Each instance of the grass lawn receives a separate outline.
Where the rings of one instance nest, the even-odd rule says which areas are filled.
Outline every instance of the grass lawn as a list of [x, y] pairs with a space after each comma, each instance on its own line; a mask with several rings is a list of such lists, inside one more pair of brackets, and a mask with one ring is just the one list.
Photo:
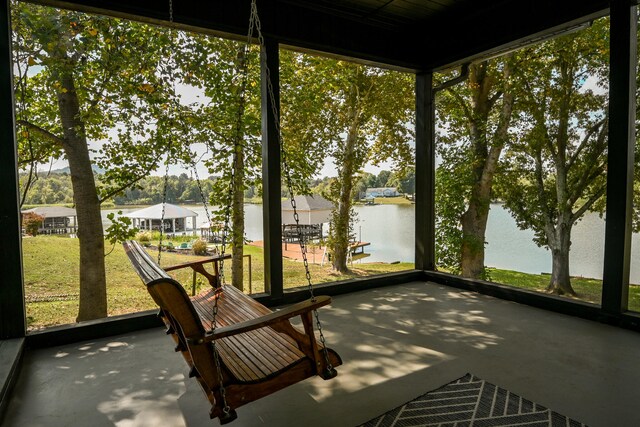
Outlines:
[[[79, 246], [78, 239], [59, 236], [39, 236], [22, 239], [27, 321], [30, 330], [39, 329], [49, 326], [74, 323], [78, 310], [79, 274]], [[108, 316], [147, 310], [157, 308], [131, 266], [121, 245], [116, 245], [111, 253], [105, 259], [107, 282]], [[378, 263], [366, 264], [354, 263], [351, 275], [336, 275], [329, 266], [310, 265], [313, 284], [342, 280], [350, 278], [413, 269], [413, 263], [387, 264]], [[262, 248], [251, 246], [245, 246], [243, 254], [251, 256], [251, 284], [248, 277], [248, 259], [245, 257], [245, 292], [259, 293], [264, 291], [264, 265]], [[303, 263], [283, 258], [284, 288], [290, 288], [307, 285]], [[161, 265], [166, 266], [182, 263], [195, 259], [193, 255], [188, 255], [171, 252], [162, 252]], [[192, 290], [193, 278], [191, 268], [170, 273], [184, 286], [189, 294]], [[196, 292], [209, 284], [204, 279], [198, 278], [196, 282]], [[230, 260], [225, 265], [225, 276], [230, 282]], [[150, 250], [151, 255], [156, 259], [157, 251]]]
[[[77, 239], [54, 236], [40, 236], [22, 239], [27, 319], [29, 330], [50, 326], [74, 323], [78, 308], [79, 276], [79, 248]], [[157, 308], [132, 268], [121, 245], [116, 245], [113, 251], [105, 259], [108, 299], [108, 312], [110, 316], [153, 309]], [[350, 274], [342, 275], [332, 272], [330, 267], [310, 264], [312, 281], [316, 284], [405, 270], [414, 268], [413, 263], [386, 264], [380, 263], [354, 263]], [[506, 270], [490, 269], [491, 281], [536, 291], [544, 292], [550, 276], [529, 274]], [[259, 293], [264, 291], [264, 268], [262, 247], [245, 246], [244, 253], [251, 256], [251, 284], [248, 277], [248, 259], [245, 259], [245, 292]], [[574, 278], [571, 283], [579, 299], [600, 305], [601, 293], [601, 280]], [[283, 259], [284, 288], [307, 286], [303, 262]], [[161, 258], [161, 264], [166, 267], [195, 259], [192, 255], [164, 252]], [[192, 273], [190, 269], [171, 272], [190, 294], [192, 285]], [[630, 310], [640, 312], [640, 286], [630, 286], [629, 303]], [[208, 285], [202, 278], [196, 281], [196, 292]], [[228, 283], [230, 279], [230, 264], [228, 260], [225, 269]], [[157, 252], [150, 251], [153, 257], [157, 259]]]
[[[409, 205], [413, 203], [412, 202], [403, 196], [399, 196], [395, 197], [375, 197], [374, 201], [376, 205], [377, 204], [405, 204]], [[359, 203], [364, 205], [364, 202]]]
[[[505, 284], [534, 291], [544, 292], [549, 283], [550, 277], [548, 274], [535, 275], [508, 270], [493, 269], [489, 269], [490, 281], [496, 283]], [[573, 277], [571, 283], [573, 288], [577, 294], [577, 299], [587, 302], [597, 304], [601, 304], [602, 289], [602, 281], [597, 279]], [[633, 311], [640, 312], [640, 286], [631, 284], [629, 292], [629, 310]]]

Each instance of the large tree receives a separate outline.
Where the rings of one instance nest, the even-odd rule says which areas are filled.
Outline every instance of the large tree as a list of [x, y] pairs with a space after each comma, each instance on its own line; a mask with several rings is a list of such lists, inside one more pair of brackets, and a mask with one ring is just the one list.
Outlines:
[[191, 124], [197, 124], [199, 131], [193, 142], [202, 143], [208, 153], [204, 161], [209, 173], [218, 177], [214, 182], [209, 202], [216, 207], [214, 218], [221, 222], [227, 221], [230, 227], [228, 241], [232, 248], [232, 285], [243, 291], [244, 221], [244, 191], [251, 187], [259, 187], [261, 183], [260, 99], [259, 70], [259, 49], [239, 42], [210, 37], [203, 35], [193, 34], [183, 38], [182, 48], [191, 54], [180, 56], [179, 66], [185, 77], [185, 82], [203, 93], [201, 100], [192, 105], [193, 111]]
[[[437, 191], [447, 195], [438, 199], [438, 222], [442, 226], [438, 241], [439, 262], [450, 268], [461, 271], [462, 276], [473, 278], [485, 278], [484, 252], [486, 228], [492, 195], [493, 183], [502, 151], [511, 138], [510, 129], [515, 99], [512, 79], [513, 57], [509, 55], [498, 59], [480, 61], [470, 65], [468, 78], [464, 82], [450, 88], [440, 94], [437, 100], [438, 117], [443, 125], [439, 136], [438, 153], [442, 161], [438, 175]], [[444, 78], [451, 77], [446, 73]]]
[[500, 180], [501, 195], [520, 228], [531, 228], [535, 234], [535, 242], [550, 249], [552, 257], [552, 272], [547, 291], [559, 294], [575, 295], [570, 280], [569, 258], [573, 225], [588, 211], [597, 208], [606, 191], [606, 166], [608, 119], [608, 94], [606, 90], [608, 67], [608, 20], [603, 19], [595, 22], [591, 28], [574, 34], [566, 35], [527, 50], [521, 53], [526, 58], [515, 73], [522, 83], [521, 98], [523, 111], [518, 141], [512, 145], [506, 157], [503, 179]]
[[[20, 166], [32, 170], [49, 159], [65, 159], [69, 165], [78, 222], [78, 236], [80, 243], [80, 299], [78, 321], [107, 316], [106, 283], [104, 263], [104, 241], [100, 207], [102, 202], [143, 177], [155, 168], [171, 137], [174, 122], [170, 118], [177, 100], [168, 78], [168, 34], [158, 28], [122, 20], [13, 2], [12, 7], [13, 37], [16, 72], [16, 89]], [[106, 168], [105, 178], [106, 186], [97, 187], [92, 168], [92, 161]]]
[[326, 158], [332, 158], [336, 165], [337, 177], [331, 184], [327, 195], [334, 203], [330, 239], [333, 267], [336, 271], [343, 273], [348, 271], [347, 262], [355, 185], [368, 161], [376, 164], [389, 159], [394, 161], [399, 170], [407, 168], [412, 162], [413, 151], [410, 144], [414, 105], [412, 76], [406, 74], [333, 59], [289, 53], [282, 60], [295, 68], [283, 71], [283, 87], [282, 91], [284, 143], [288, 153], [296, 151], [304, 156], [298, 168], [306, 167], [306, 173], [318, 170]]

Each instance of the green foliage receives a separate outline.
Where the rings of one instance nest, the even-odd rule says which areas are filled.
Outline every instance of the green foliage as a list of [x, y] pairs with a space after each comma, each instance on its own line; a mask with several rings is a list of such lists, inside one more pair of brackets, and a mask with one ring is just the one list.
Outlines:
[[34, 212], [29, 212], [22, 214], [22, 225], [26, 233], [32, 236], [37, 235], [38, 231], [41, 227], [45, 218], [43, 216], [39, 215]]
[[135, 238], [139, 230], [135, 227], [132, 226], [132, 219], [122, 215], [122, 211], [118, 211], [117, 216], [113, 212], [108, 214], [107, 219], [112, 223], [105, 229], [105, 240], [113, 245]]
[[[262, 160], [261, 139], [260, 87], [259, 83], [259, 49], [253, 46], [247, 48], [243, 43], [200, 35], [190, 35], [183, 40], [183, 48], [191, 54], [178, 57], [180, 69], [184, 71], [186, 83], [203, 93], [207, 97], [191, 104], [192, 114], [190, 125], [198, 125], [198, 132], [194, 141], [204, 145], [208, 154], [202, 161], [212, 176], [216, 176], [216, 180], [209, 180], [203, 189], [208, 202], [215, 207], [214, 219], [220, 221], [224, 219], [224, 207], [232, 204], [229, 198], [229, 188], [232, 184], [234, 192], [241, 200], [246, 189], [259, 187]], [[190, 199], [201, 200], [198, 189], [192, 185], [186, 189]], [[232, 165], [233, 153], [237, 154], [238, 164]], [[231, 184], [232, 177], [236, 180]]]
[[605, 207], [602, 203], [596, 203], [605, 195], [608, 116], [608, 93], [595, 90], [587, 85], [589, 79], [596, 81], [596, 87], [605, 87], [608, 64], [608, 19], [596, 20], [591, 28], [527, 49], [520, 54], [524, 58], [515, 75], [524, 82], [521, 99], [520, 133], [517, 142], [511, 146], [503, 164], [502, 176], [499, 180], [499, 196], [505, 200], [505, 206], [511, 211], [519, 227], [533, 229], [537, 245], [558, 248], [561, 233], [570, 231], [572, 226], [589, 210]]
[[[35, 177], [30, 184], [30, 188], [23, 200], [23, 204], [28, 205], [73, 204], [73, 192], [70, 175], [66, 174], [50, 174], [44, 177]], [[28, 178], [25, 174], [20, 174], [19, 180], [21, 189], [23, 192], [27, 184]]]
[[392, 172], [388, 178], [384, 186], [389, 187], [393, 187], [397, 189], [401, 193], [410, 195], [415, 193], [415, 167], [408, 167], [407, 169], [401, 172]]
[[343, 273], [346, 269], [346, 249], [349, 241], [353, 199], [358, 199], [363, 186], [357, 182], [361, 180], [363, 167], [369, 162], [375, 165], [391, 160], [398, 171], [403, 171], [413, 163], [413, 150], [409, 142], [413, 139], [414, 86], [412, 75], [322, 57], [283, 51], [281, 71], [282, 126], [283, 142], [294, 193], [309, 193], [308, 179], [323, 167], [326, 159], [330, 157], [334, 160], [338, 177], [325, 187], [323, 194], [335, 203], [330, 240], [334, 255], [334, 267]]
[[[203, 204], [202, 196], [200, 192], [200, 187], [208, 204], [215, 178], [201, 179], [199, 184], [195, 179], [186, 176], [186, 173], [179, 176], [171, 175], [167, 177], [166, 203], [179, 204]], [[139, 181], [134, 185], [113, 198], [116, 205], [138, 205], [162, 203], [165, 177], [159, 176], [149, 176]]]
[[[436, 247], [437, 265], [476, 278], [486, 278], [486, 271], [480, 263], [484, 257], [484, 247], [486, 224], [494, 176], [501, 152], [510, 139], [509, 126], [514, 97], [511, 79], [512, 58], [508, 56], [504, 58], [477, 62], [470, 65], [467, 80], [437, 94], [437, 115], [441, 123], [438, 133], [437, 155], [441, 161], [437, 172], [436, 193]], [[438, 80], [445, 81], [453, 78], [453, 73], [448, 72], [438, 76]]]
[[[103, 140], [101, 148], [92, 154], [96, 163], [106, 169], [100, 191], [105, 196], [136, 181], [158, 166], [163, 152], [173, 133], [173, 104], [177, 97], [167, 77], [170, 72], [166, 54], [170, 39], [168, 31], [136, 22], [15, 2], [12, 6], [14, 61], [16, 65], [16, 98], [20, 128], [18, 133], [20, 165], [26, 167], [62, 157], [65, 149], [56, 97], [51, 94], [68, 92], [61, 82], [63, 76], [72, 75], [79, 104], [82, 136], [90, 141]], [[154, 129], [143, 123], [156, 123]], [[118, 132], [108, 132], [116, 127]]]
[[[70, 176], [66, 174], [52, 173], [48, 175], [40, 177], [32, 183], [24, 201], [25, 205], [73, 204], [73, 191]], [[177, 204], [203, 204], [200, 188], [208, 202], [216, 177], [201, 179], [199, 186], [195, 179], [188, 177], [185, 173], [179, 176], [171, 175], [167, 177], [167, 193], [166, 202]], [[137, 181], [134, 185], [111, 197], [112, 203], [118, 206], [129, 205], [148, 205], [161, 203], [163, 199], [164, 176], [149, 176]], [[27, 178], [25, 174], [20, 174], [21, 185]], [[99, 185], [102, 181], [102, 177], [98, 175], [94, 178]]]
[[436, 265], [455, 274], [460, 274], [462, 237], [462, 230], [460, 220], [461, 216], [465, 209], [465, 199], [462, 195], [465, 191], [459, 179], [465, 175], [460, 173], [447, 169], [444, 163], [436, 170], [436, 230]]

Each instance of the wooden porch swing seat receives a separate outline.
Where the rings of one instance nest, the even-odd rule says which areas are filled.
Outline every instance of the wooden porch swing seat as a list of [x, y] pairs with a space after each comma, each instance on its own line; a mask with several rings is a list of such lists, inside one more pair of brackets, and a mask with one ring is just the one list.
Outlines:
[[[176, 343], [175, 350], [181, 352], [190, 369], [189, 376], [197, 379], [211, 404], [210, 417], [220, 419], [221, 423], [229, 422], [236, 418], [235, 409], [307, 378], [318, 375], [325, 379], [333, 378], [337, 373], [327, 363], [335, 367], [342, 363], [338, 353], [327, 348], [328, 359], [324, 357], [324, 349], [321, 343], [316, 341], [313, 324], [313, 310], [329, 304], [332, 300], [327, 296], [319, 296], [274, 312], [232, 286], [212, 287], [192, 297], [188, 296], [182, 285], [160, 268], [137, 241], [129, 241], [124, 244], [125, 250], [135, 269], [160, 309], [159, 314]], [[221, 389], [212, 343], [215, 339], [225, 399], [219, 394]], [[293, 326], [289, 319], [300, 315], [304, 328], [304, 332]], [[213, 308], [217, 298], [216, 328], [213, 333]], [[224, 399], [228, 406], [225, 413], [223, 403]]]

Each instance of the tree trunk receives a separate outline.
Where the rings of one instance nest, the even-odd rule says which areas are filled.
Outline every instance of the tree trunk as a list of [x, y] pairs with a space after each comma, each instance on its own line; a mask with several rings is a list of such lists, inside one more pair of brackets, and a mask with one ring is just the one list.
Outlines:
[[469, 121], [469, 132], [472, 149], [472, 166], [473, 182], [468, 207], [461, 217], [462, 233], [461, 262], [461, 276], [477, 279], [485, 279], [484, 252], [486, 228], [490, 207], [493, 180], [500, 156], [503, 148], [508, 139], [508, 132], [513, 106], [514, 99], [508, 88], [507, 82], [510, 76], [511, 68], [506, 60], [502, 77], [505, 83], [505, 91], [502, 95], [502, 106], [499, 120], [491, 142], [488, 134], [489, 113], [495, 101], [491, 96], [491, 92], [495, 78], [487, 74], [488, 63], [484, 62], [472, 66], [470, 77], [470, 84], [473, 89], [472, 104], [472, 116]]
[[357, 142], [358, 122], [358, 117], [357, 108], [354, 106], [350, 115], [351, 123], [349, 131], [346, 138], [341, 168], [338, 175], [339, 183], [339, 188], [338, 205], [333, 216], [332, 230], [333, 240], [333, 270], [342, 273], [348, 273], [347, 257], [348, 255], [350, 239], [350, 220], [352, 204], [353, 178], [355, 172], [355, 146]]
[[239, 290], [244, 291], [243, 274], [244, 224], [244, 159], [242, 149], [242, 141], [238, 140], [234, 149], [236, 150], [235, 162], [233, 166], [234, 172], [231, 221], [232, 221], [232, 266], [232, 285]]
[[[461, 275], [465, 277], [477, 279], [484, 278], [484, 257], [485, 233], [489, 210], [489, 201], [477, 195], [472, 195], [468, 208], [462, 216]], [[473, 191], [480, 192], [489, 192], [490, 188], [485, 187]]]
[[72, 73], [64, 72], [58, 75], [58, 79], [61, 85], [57, 94], [57, 98], [64, 138], [63, 145], [69, 165], [77, 217], [78, 228], [77, 233], [80, 249], [80, 286], [79, 309], [77, 321], [81, 321], [102, 318], [107, 316], [106, 278], [104, 260], [104, 241], [100, 205], [96, 187], [83, 123], [80, 116], [79, 102]]
[[569, 259], [571, 240], [571, 236], [572, 224], [559, 222], [555, 231], [555, 237], [549, 246], [552, 253], [552, 270], [550, 282], [546, 291], [559, 295], [567, 295], [576, 296], [576, 293], [572, 287], [570, 279]]
[[350, 131], [347, 137], [346, 144], [347, 155], [346, 155], [339, 175], [340, 185], [340, 189], [337, 208], [334, 215], [332, 232], [334, 236], [333, 259], [333, 269], [340, 273], [349, 273], [347, 261], [350, 239], [350, 216], [352, 205], [352, 199], [351, 195], [353, 187], [353, 155], [348, 153], [353, 151], [353, 146], [355, 138]]

